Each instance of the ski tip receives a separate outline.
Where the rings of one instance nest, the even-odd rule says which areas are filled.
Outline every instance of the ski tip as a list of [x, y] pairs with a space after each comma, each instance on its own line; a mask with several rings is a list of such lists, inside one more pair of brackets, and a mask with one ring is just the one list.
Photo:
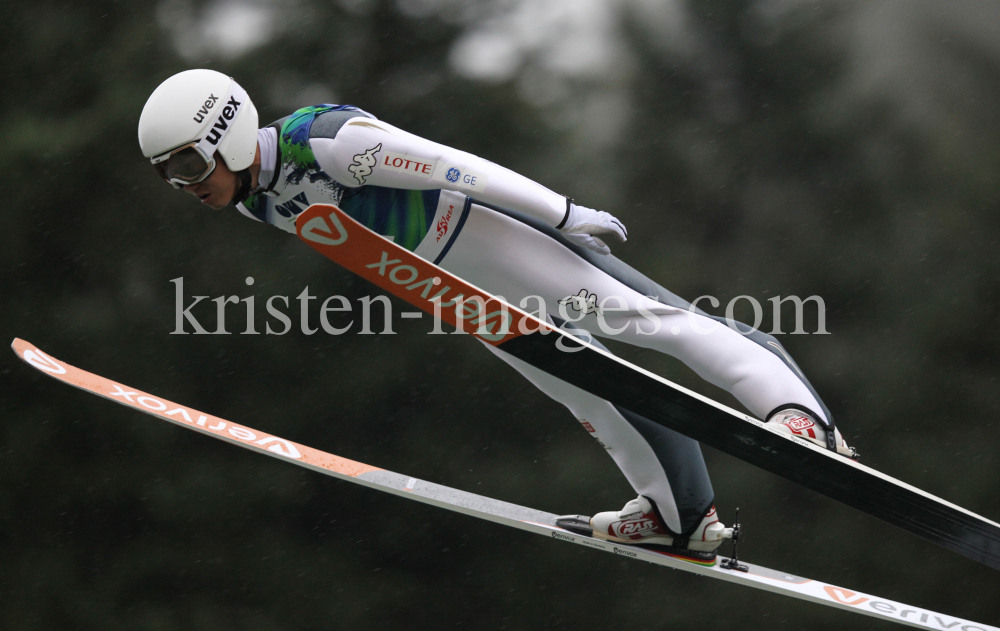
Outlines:
[[24, 361], [23, 352], [27, 350], [35, 348], [33, 345], [26, 341], [19, 338], [14, 338], [11, 344], [12, 350]]
[[48, 355], [32, 344], [16, 337], [12, 343], [12, 348], [19, 358], [32, 367], [38, 370], [54, 376], [67, 375], [68, 369], [55, 359]]

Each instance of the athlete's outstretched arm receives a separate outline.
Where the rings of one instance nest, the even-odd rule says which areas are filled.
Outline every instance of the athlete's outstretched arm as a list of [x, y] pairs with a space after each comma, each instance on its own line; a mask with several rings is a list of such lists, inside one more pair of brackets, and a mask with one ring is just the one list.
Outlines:
[[569, 206], [567, 198], [517, 173], [471, 154], [430, 141], [373, 118], [359, 116], [348, 121], [339, 129], [334, 138], [311, 138], [310, 143], [317, 160], [323, 169], [341, 184], [350, 187], [370, 185], [411, 190], [442, 189], [454, 190], [486, 202], [518, 211], [560, 228], [566, 219]]

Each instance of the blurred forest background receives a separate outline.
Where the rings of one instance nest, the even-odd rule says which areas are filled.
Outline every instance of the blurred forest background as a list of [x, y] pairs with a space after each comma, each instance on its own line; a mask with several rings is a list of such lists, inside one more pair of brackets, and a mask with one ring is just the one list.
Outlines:
[[[231, 420], [390, 470], [560, 514], [617, 509], [634, 495], [610, 460], [567, 413], [465, 336], [428, 336], [430, 321], [396, 321], [397, 335], [173, 336], [174, 277], [184, 276], [187, 295], [296, 295], [307, 285], [315, 296], [377, 294], [288, 235], [227, 210], [214, 212], [164, 185], [142, 157], [135, 137], [140, 108], [160, 80], [192, 66], [230, 73], [251, 93], [264, 124], [319, 101], [354, 104], [399, 127], [493, 160], [625, 221], [631, 238], [616, 254], [686, 298], [791, 295], [824, 297], [830, 334], [783, 337], [868, 464], [993, 519], [1000, 519], [998, 273], [1000, 165], [1000, 4], [991, 1], [869, 0], [245, 0], [63, 3], [43, 0], [7, 4], [0, 59], [0, 187], [7, 209], [0, 244], [4, 306], [0, 328], [82, 368]], [[48, 380], [9, 355], [0, 366], [0, 629], [598, 629], [891, 628], [887, 623], [592, 552], [335, 481], [163, 423]], [[989, 624], [1000, 622], [997, 573], [708, 448], [721, 518], [729, 524], [738, 505], [747, 531], [741, 553], [750, 561]], [[699, 391], [728, 400], [671, 360], [614, 346], [629, 357]]]

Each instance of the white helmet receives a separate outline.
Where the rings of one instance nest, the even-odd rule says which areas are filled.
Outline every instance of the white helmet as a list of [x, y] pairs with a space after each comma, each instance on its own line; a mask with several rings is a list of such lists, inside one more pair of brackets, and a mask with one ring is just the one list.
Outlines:
[[177, 188], [204, 180], [215, 169], [215, 153], [219, 154], [230, 170], [239, 174], [245, 189], [251, 177], [245, 171], [253, 162], [257, 147], [258, 113], [245, 91], [231, 78], [214, 70], [196, 69], [175, 74], [159, 85], [146, 102], [139, 119], [138, 136], [141, 149], [165, 179]]

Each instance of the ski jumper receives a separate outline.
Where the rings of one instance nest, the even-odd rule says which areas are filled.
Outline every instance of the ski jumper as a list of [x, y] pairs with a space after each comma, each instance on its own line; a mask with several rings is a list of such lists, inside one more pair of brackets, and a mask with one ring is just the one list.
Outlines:
[[[570, 201], [531, 180], [481, 158], [412, 135], [351, 106], [321, 105], [303, 108], [259, 131], [261, 189], [237, 207], [242, 214], [294, 234], [296, 217], [313, 203], [332, 203], [365, 226], [464, 279], [529, 311], [544, 311], [554, 323], [576, 335], [609, 337], [676, 357], [709, 382], [728, 391], [760, 419], [787, 405], [805, 408], [824, 421], [831, 416], [798, 367], [776, 339], [759, 331], [735, 330], [683, 300], [612, 256], [593, 253], [567, 240], [557, 229], [568, 215]], [[654, 501], [667, 527], [679, 536], [689, 534], [713, 505], [714, 495], [698, 443], [538, 370], [500, 350], [485, 346], [553, 399], [566, 406], [615, 461], [637, 493]], [[609, 333], [599, 327], [599, 314], [603, 319]]]

